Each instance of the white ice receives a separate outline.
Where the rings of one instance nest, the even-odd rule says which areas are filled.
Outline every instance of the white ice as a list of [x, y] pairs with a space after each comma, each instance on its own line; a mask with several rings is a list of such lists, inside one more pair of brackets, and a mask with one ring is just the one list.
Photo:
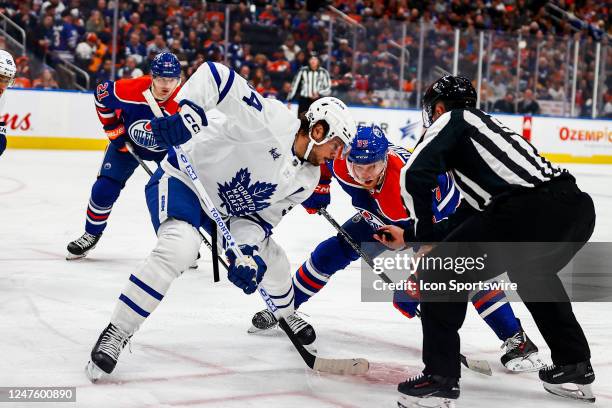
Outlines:
[[[360, 302], [360, 276], [357, 262], [337, 274], [321, 293], [302, 307], [317, 331], [319, 355], [334, 357], [367, 357], [373, 364], [369, 374], [359, 377], [318, 374], [307, 369], [284, 335], [254, 336], [246, 334], [252, 314], [264, 307], [257, 295], [246, 296], [225, 279], [214, 285], [209, 257], [205, 250], [198, 270], [188, 272], [175, 281], [165, 299], [133, 338], [132, 353], [125, 349], [114, 372], [105, 381], [93, 386], [86, 378], [83, 370], [98, 335], [107, 324], [119, 294], [129, 276], [153, 247], [155, 239], [144, 200], [145, 172], [137, 170], [113, 210], [108, 227], [97, 248], [84, 261], [65, 262], [65, 245], [82, 234], [87, 200], [102, 157], [102, 152], [79, 152], [8, 150], [0, 159], [0, 386], [77, 386], [77, 403], [50, 406], [116, 407], [395, 407], [397, 383], [420, 371], [421, 326], [418, 320], [407, 320], [388, 304]], [[494, 377], [486, 377], [464, 370], [458, 407], [539, 407], [582, 407], [580, 402], [565, 400], [546, 393], [534, 373], [516, 375], [505, 372], [499, 362], [501, 344], [471, 307], [461, 332], [463, 354], [492, 362]], [[597, 379], [593, 387], [598, 399], [596, 407], [612, 407], [612, 309], [610, 304], [575, 303], [575, 311], [590, 342]], [[334, 233], [322, 217], [308, 215], [298, 207], [281, 223], [275, 234], [295, 268], [303, 261], [318, 242]], [[581, 187], [594, 197], [598, 217], [594, 240], [612, 242], [612, 166], [569, 165]], [[547, 360], [550, 354], [523, 304], [513, 304], [515, 312]], [[336, 187], [330, 211], [341, 222], [352, 214], [346, 198]]]

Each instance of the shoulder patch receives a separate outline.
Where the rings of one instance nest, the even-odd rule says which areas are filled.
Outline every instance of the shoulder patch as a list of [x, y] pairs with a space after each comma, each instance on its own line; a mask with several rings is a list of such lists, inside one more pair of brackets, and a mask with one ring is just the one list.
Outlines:
[[115, 82], [115, 94], [118, 99], [124, 102], [146, 103], [142, 92], [149, 88], [151, 85], [152, 80], [150, 76], [144, 76], [139, 78], [129, 79], [123, 79]]

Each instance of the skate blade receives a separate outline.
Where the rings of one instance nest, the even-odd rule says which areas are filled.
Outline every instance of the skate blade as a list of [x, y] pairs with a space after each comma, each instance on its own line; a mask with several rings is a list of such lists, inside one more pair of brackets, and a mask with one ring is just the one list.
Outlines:
[[248, 334], [265, 335], [271, 336], [275, 336], [283, 333], [282, 331], [278, 329], [278, 324], [276, 324], [267, 329], [260, 329], [252, 325], [251, 326], [247, 331]]
[[505, 366], [509, 371], [516, 372], [531, 372], [538, 371], [546, 365], [537, 352], [531, 354], [528, 356], [511, 360], [507, 362]]
[[543, 385], [545, 390], [552, 394], [562, 397], [579, 400], [585, 402], [594, 403], [596, 399], [592, 391], [590, 384], [584, 385], [570, 383], [562, 384], [551, 384], [544, 382]]
[[86, 366], [85, 368], [85, 372], [88, 379], [94, 384], [103, 377], [103, 376], [107, 374], [93, 363], [94, 362], [89, 361]]
[[65, 259], [69, 261], [74, 260], [76, 260], [84, 258], [87, 256], [87, 253], [85, 253], [80, 255], [76, 255], [69, 252], [66, 256]]
[[446, 398], [432, 397], [421, 398], [402, 395], [398, 398], [397, 404], [399, 408], [455, 408], [454, 400]]

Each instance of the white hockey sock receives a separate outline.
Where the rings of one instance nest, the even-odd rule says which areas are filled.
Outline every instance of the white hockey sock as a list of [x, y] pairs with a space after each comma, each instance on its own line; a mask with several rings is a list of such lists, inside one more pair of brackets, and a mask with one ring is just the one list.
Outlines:
[[135, 332], [149, 315], [153, 312], [165, 295], [173, 280], [177, 277], [195, 261], [201, 242], [201, 238], [196, 229], [186, 222], [170, 218], [159, 227], [157, 245], [146, 259], [140, 269], [134, 274], [130, 275], [129, 281], [120, 296], [111, 319], [111, 323], [130, 333]]

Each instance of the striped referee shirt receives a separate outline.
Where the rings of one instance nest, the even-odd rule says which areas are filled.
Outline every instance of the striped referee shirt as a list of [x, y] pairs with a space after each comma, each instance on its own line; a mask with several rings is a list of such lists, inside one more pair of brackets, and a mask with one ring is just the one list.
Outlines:
[[425, 133], [413, 152], [400, 177], [402, 198], [415, 223], [415, 234], [418, 239], [425, 240], [431, 238], [433, 234], [431, 197], [432, 191], [436, 186], [438, 174], [450, 171], [466, 202], [475, 209], [481, 211], [498, 196], [519, 188], [532, 188], [567, 172], [543, 158], [528, 141], [489, 115], [475, 108], [452, 110], [441, 115]]
[[300, 90], [299, 97], [314, 99], [316, 93], [320, 96], [329, 96], [331, 93], [331, 81], [329, 73], [325, 68], [320, 67], [316, 70], [311, 70], [309, 66], [305, 66], [299, 70], [293, 81], [291, 91], [287, 99], [292, 100], [295, 96], [298, 90]]

